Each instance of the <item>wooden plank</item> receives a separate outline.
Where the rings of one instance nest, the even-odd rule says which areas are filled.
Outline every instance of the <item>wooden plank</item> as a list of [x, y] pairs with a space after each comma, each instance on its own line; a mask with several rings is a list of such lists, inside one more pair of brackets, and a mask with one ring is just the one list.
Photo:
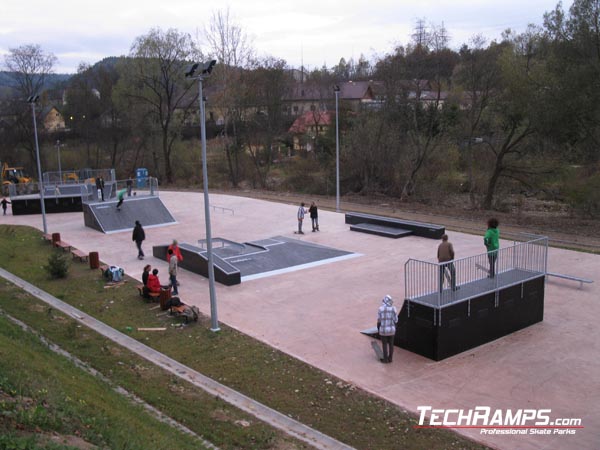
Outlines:
[[167, 328], [163, 327], [149, 328], [145, 328], [141, 327], [143, 328], [137, 328], [137, 331], [166, 331]]

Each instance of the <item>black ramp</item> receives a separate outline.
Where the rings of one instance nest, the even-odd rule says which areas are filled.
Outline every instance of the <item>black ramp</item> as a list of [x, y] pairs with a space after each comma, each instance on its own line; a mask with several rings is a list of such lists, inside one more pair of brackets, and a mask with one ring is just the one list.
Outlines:
[[153, 196], [148, 197], [126, 197], [119, 212], [116, 208], [117, 201], [114, 200], [102, 202], [87, 203], [83, 205], [85, 225], [105, 233], [111, 233], [132, 230], [137, 219], [145, 227], [160, 226], [173, 224], [177, 223], [159, 197]]
[[227, 262], [240, 270], [242, 277], [242, 282], [253, 279], [322, 264], [336, 260], [359, 256], [354, 253], [340, 250], [304, 241], [287, 238], [280, 235], [269, 239], [247, 243], [245, 251], [238, 251], [236, 255], [220, 255], [220, 249], [215, 249], [215, 254], [219, 255]]

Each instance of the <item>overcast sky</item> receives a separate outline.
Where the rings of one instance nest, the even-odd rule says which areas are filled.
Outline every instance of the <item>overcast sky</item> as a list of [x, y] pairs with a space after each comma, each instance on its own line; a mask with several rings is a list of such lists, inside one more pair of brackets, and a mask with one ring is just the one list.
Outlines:
[[[390, 52], [396, 44], [408, 44], [417, 19], [424, 19], [427, 24], [444, 25], [451, 38], [450, 47], [457, 49], [474, 35], [481, 34], [489, 40], [499, 39], [503, 30], [510, 28], [520, 32], [530, 23], [543, 25], [543, 13], [554, 9], [558, 2], [546, 0], [369, 0], [232, 0], [225, 2], [210, 0], [107, 0], [94, 2], [65, 0], [54, 2], [46, 0], [2, 0], [0, 7], [0, 55], [6, 54], [8, 50], [25, 44], [39, 44], [45, 52], [52, 52], [58, 59], [56, 73], [74, 73], [81, 61], [92, 64], [105, 57], [127, 55], [135, 37], [145, 34], [153, 27], [172, 28], [195, 36], [205, 28], [213, 12], [229, 8], [230, 16], [250, 37], [258, 54], [282, 58], [291, 66], [299, 67], [302, 62], [311, 69], [325, 64], [330, 67], [338, 63], [341, 57], [358, 59], [362, 53], [369, 60]], [[568, 10], [573, 0], [563, 0], [563, 9]], [[4, 57], [0, 61], [0, 68], [4, 68]]]

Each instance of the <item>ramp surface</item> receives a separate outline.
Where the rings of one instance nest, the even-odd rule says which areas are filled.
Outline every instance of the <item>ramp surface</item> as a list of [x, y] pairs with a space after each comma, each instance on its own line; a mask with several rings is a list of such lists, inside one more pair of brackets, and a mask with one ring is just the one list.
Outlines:
[[83, 205], [85, 225], [108, 234], [112, 233], [132, 230], [137, 219], [144, 228], [168, 225], [177, 223], [174, 218], [162, 202], [159, 197], [152, 196], [150, 197], [132, 197], [126, 198], [122, 205], [120, 211], [116, 209], [117, 201], [111, 201], [87, 203]]

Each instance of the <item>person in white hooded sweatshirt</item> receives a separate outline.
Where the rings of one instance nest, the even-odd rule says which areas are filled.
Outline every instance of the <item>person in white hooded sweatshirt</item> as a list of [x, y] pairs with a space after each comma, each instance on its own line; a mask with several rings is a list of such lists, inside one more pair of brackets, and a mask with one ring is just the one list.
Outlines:
[[381, 338], [383, 350], [383, 358], [379, 360], [383, 363], [392, 363], [394, 345], [394, 338], [396, 331], [396, 324], [398, 320], [398, 314], [396, 309], [393, 305], [393, 301], [391, 295], [386, 295], [383, 299], [381, 305], [378, 310], [378, 315], [377, 326], [379, 334]]

